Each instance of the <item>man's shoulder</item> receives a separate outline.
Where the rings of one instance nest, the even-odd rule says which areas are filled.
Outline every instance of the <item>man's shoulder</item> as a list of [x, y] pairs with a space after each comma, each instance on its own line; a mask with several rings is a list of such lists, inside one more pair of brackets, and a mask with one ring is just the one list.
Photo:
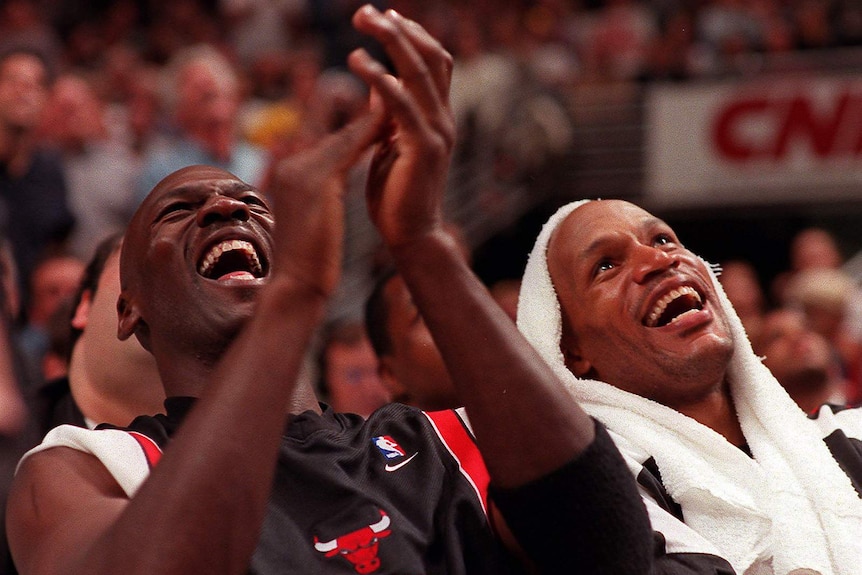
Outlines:
[[28, 451], [22, 458], [19, 468], [26, 461], [36, 455], [60, 447], [92, 455], [106, 468], [129, 497], [135, 493], [161, 455], [162, 449], [155, 441], [142, 433], [124, 429], [106, 428], [93, 430], [73, 425], [61, 425], [51, 430], [39, 445]]
[[362, 434], [371, 438], [372, 442], [380, 449], [388, 441], [398, 440], [403, 443], [408, 443], [416, 448], [422, 446], [438, 454], [437, 460], [447, 466], [453, 465], [458, 468], [473, 467], [484, 474], [484, 462], [476, 444], [474, 435], [464, 409], [449, 409], [438, 411], [424, 411], [414, 407], [398, 403], [390, 403], [379, 408], [362, 423]]
[[434, 411], [427, 411], [407, 405], [394, 402], [385, 405], [374, 411], [367, 419], [364, 424], [372, 427], [385, 426], [404, 426], [425, 429], [437, 436], [443, 436], [457, 433], [473, 440], [473, 431], [465, 410], [463, 408]]

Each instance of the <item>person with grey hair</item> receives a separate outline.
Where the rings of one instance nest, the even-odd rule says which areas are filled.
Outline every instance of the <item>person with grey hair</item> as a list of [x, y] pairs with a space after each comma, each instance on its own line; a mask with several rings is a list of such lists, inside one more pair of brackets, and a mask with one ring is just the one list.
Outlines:
[[40, 53], [24, 48], [10, 48], [0, 53], [0, 214], [6, 237], [10, 243], [18, 272], [18, 289], [25, 305], [29, 302], [29, 284], [35, 265], [46, 252], [62, 246], [75, 223], [67, 198], [67, 184], [59, 156], [39, 141], [38, 130], [48, 93], [54, 79], [52, 65]]
[[[11, 548], [21, 574], [320, 574], [337, 573], [487, 575], [578, 572], [642, 575], [650, 574], [652, 533], [634, 481], [604, 428], [585, 414], [489, 295], [442, 221], [442, 203], [455, 134], [448, 98], [452, 56], [417, 23], [367, 5], [355, 13], [355, 27], [385, 45], [398, 77], [362, 49], [350, 53], [350, 69], [371, 86], [375, 96], [360, 117], [314, 146], [280, 163], [269, 197], [221, 168], [191, 165], [164, 178], [139, 207], [125, 234], [121, 257], [118, 335], [136, 338], [154, 355], [166, 394], [166, 415], [137, 418], [128, 429], [57, 428], [20, 465], [7, 510]], [[343, 244], [343, 195], [347, 173], [374, 148], [368, 187], [369, 212], [437, 343], [470, 416], [455, 410], [431, 413], [389, 403], [364, 419], [319, 403], [310, 384], [299, 377], [303, 359], [336, 285]]]
[[607, 427], [638, 481], [655, 532], [657, 573], [815, 574], [844, 575], [859, 574], [862, 539], [862, 411], [825, 406], [810, 420], [753, 352], [743, 326], [709, 264], [684, 247], [668, 224], [637, 206], [621, 200], [571, 202], [553, 215], [540, 232], [526, 267], [519, 302], [517, 325], [587, 412]]
[[171, 141], [148, 152], [138, 183], [138, 195], [141, 200], [165, 176], [186, 165], [202, 164], [218, 166], [255, 185], [263, 183], [270, 156], [265, 150], [241, 138], [238, 121], [241, 99], [240, 80], [230, 61], [213, 46], [202, 44], [181, 49], [172, 58], [165, 69], [161, 88], [162, 100], [176, 131]]

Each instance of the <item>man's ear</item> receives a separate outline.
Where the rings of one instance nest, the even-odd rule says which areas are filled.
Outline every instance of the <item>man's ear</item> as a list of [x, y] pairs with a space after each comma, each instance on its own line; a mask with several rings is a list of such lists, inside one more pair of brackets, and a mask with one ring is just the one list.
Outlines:
[[92, 303], [92, 290], [87, 289], [82, 292], [81, 297], [70, 323], [73, 328], [82, 331], [86, 328], [88, 321], [90, 308]]
[[577, 377], [583, 377], [592, 370], [592, 366], [589, 360], [582, 356], [576, 337], [568, 330], [564, 327], [560, 345], [563, 355], [566, 367]]

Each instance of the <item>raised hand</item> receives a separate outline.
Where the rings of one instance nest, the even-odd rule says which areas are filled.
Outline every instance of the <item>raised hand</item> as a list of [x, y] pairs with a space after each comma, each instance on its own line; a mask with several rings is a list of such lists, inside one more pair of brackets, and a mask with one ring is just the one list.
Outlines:
[[369, 4], [356, 12], [353, 22], [356, 29], [377, 39], [385, 48], [394, 65], [397, 77], [389, 74], [382, 64], [361, 49], [352, 53], [348, 60], [351, 70], [370, 86], [373, 93], [372, 108], [382, 107], [388, 121], [372, 163], [367, 192], [370, 215], [390, 249], [396, 251], [429, 234], [442, 230], [442, 201], [456, 131], [448, 95], [453, 63], [451, 55], [421, 26], [391, 10], [381, 13]]
[[294, 278], [313, 286], [326, 297], [335, 289], [340, 272], [344, 217], [343, 194], [348, 173], [374, 142], [381, 130], [382, 110], [377, 109], [367, 111], [342, 129], [321, 139], [309, 148], [295, 153], [278, 161], [273, 168], [269, 193], [273, 200], [275, 216], [278, 223], [275, 238], [275, 273], [290, 273]]

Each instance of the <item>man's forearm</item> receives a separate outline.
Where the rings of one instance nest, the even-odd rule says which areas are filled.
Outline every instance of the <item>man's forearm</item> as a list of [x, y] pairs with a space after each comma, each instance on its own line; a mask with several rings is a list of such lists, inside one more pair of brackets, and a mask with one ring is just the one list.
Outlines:
[[441, 231], [394, 250], [393, 257], [445, 360], [459, 395], [466, 408], [490, 472], [498, 486], [513, 487], [535, 479], [559, 467], [584, 450], [594, 438], [592, 422], [563, 387], [555, 375], [520, 334], [511, 319], [502, 311], [470, 268], [452, 238]]

